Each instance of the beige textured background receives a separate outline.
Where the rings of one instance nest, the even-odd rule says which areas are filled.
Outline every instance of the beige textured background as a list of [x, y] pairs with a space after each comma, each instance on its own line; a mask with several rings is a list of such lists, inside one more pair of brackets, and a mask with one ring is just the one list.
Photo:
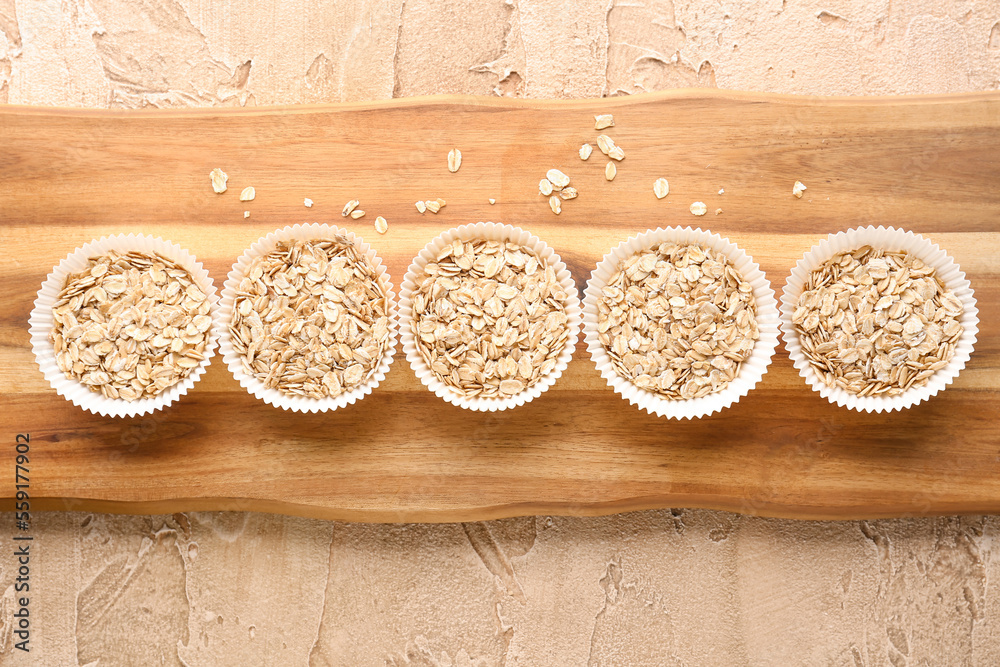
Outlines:
[[[1000, 516], [832, 523], [767, 520], [711, 511], [666, 510], [592, 519], [539, 517], [460, 525], [359, 525], [236, 513], [135, 517], [65, 513], [36, 515], [32, 579], [33, 651], [29, 658], [12, 649], [14, 549], [0, 547], [0, 665], [712, 665], [1000, 665], [1000, 551], [994, 552]], [[0, 103], [102, 107], [254, 105], [372, 99], [444, 92], [541, 97], [594, 97], [693, 85], [808, 94], [891, 94], [1000, 89], [1000, 7], [995, 0], [921, 2], [806, 0], [744, 2], [494, 0], [454, 2], [423, 0], [266, 0], [0, 0]], [[13, 533], [12, 516], [0, 516], [0, 536]]]

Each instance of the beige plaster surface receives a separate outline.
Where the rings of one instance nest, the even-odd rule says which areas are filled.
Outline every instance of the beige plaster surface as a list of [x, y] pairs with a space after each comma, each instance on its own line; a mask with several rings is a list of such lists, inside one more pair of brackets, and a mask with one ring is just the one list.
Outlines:
[[[35, 515], [32, 569], [32, 653], [13, 649], [16, 563], [10, 545], [0, 550], [0, 665], [631, 665], [1000, 665], [1000, 549], [994, 551], [1000, 517], [828, 522], [768, 520], [712, 511], [677, 509], [595, 518], [532, 517], [481, 523], [438, 525], [361, 525], [256, 514], [194, 513], [148, 517], [58, 513]], [[0, 0], [0, 103], [124, 108], [288, 104], [444, 93], [586, 98], [696, 85], [813, 94], [900, 94], [1000, 89], [1000, 5], [994, 0], [903, 2], [889, 0], [649, 1], [464, 0], [322, 0]], [[14, 533], [13, 516], [2, 514], [0, 537]]]

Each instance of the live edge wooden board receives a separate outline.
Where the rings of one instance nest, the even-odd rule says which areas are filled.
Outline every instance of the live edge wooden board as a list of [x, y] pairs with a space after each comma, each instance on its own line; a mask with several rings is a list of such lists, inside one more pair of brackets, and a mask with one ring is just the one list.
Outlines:
[[[883, 99], [790, 97], [710, 91], [680, 92], [588, 101], [523, 101], [446, 97], [294, 108], [119, 112], [0, 107], [0, 424], [3, 509], [13, 509], [14, 436], [29, 433], [32, 509], [157, 513], [236, 508], [359, 521], [466, 521], [526, 514], [589, 515], [656, 507], [706, 507], [801, 519], [1000, 512], [1000, 93]], [[928, 236], [951, 253], [971, 279], [980, 311], [980, 334], [971, 362], [948, 391], [902, 414], [861, 414], [836, 407], [805, 386], [780, 346], [762, 383], [736, 406], [699, 421], [667, 421], [637, 410], [609, 389], [580, 345], [568, 370], [552, 389], [528, 405], [502, 414], [472, 413], [450, 406], [420, 385], [400, 352], [382, 386], [362, 402], [333, 413], [306, 415], [273, 409], [243, 391], [216, 356], [207, 374], [183, 400], [150, 417], [116, 420], [84, 413], [51, 390], [32, 359], [27, 321], [39, 284], [62, 257], [89, 240], [124, 231], [158, 235], [184, 246], [202, 259], [220, 288], [234, 260], [259, 237], [286, 225], [314, 220], [342, 225], [374, 244], [397, 286], [413, 256], [435, 235], [453, 226], [484, 219], [520, 225], [552, 245], [568, 264], [581, 291], [598, 259], [627, 236], [668, 224], [703, 226], [732, 239], [756, 259], [779, 293], [794, 262], [826, 234], [869, 223], [900, 226]], [[595, 113], [613, 113], [617, 125], [608, 131], [627, 153], [614, 182], [606, 182], [599, 150], [585, 163], [576, 154], [582, 143], [596, 141]], [[581, 194], [555, 216], [537, 193], [537, 181], [553, 166], [568, 173]], [[208, 174], [216, 166], [229, 173], [229, 192], [214, 194]], [[417, 213], [414, 201], [442, 197], [448, 204], [438, 215]], [[357, 221], [339, 215], [345, 201], [357, 198], [368, 215]], [[453, 146], [464, 153], [460, 172], [448, 173], [446, 155]], [[669, 178], [670, 196], [657, 201], [651, 187], [657, 177]], [[377, 214], [389, 220], [389, 233], [380, 237], [371, 226]], [[688, 210], [694, 200], [706, 202], [710, 214], [696, 219]], [[802, 200], [790, 194], [796, 179], [809, 186]], [[256, 201], [239, 202], [240, 190], [254, 185]]]

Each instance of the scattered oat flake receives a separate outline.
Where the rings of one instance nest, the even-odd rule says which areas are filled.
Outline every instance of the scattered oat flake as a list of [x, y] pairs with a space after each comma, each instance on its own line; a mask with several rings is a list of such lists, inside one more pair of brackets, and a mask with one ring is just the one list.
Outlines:
[[704, 216], [707, 212], [707, 205], [703, 202], [697, 201], [692, 203], [690, 207], [690, 211], [693, 215], [698, 216]]
[[544, 196], [548, 196], [552, 194], [553, 190], [553, 185], [548, 179], [544, 178], [539, 181], [538, 189], [539, 187], [539, 193]]
[[615, 147], [615, 143], [609, 136], [602, 134], [597, 137], [597, 143], [598, 147], [605, 155], [609, 155], [611, 150]]
[[666, 178], [658, 178], [653, 185], [653, 191], [657, 199], [662, 199], [669, 194], [669, 184]]
[[215, 168], [210, 173], [210, 177], [214, 191], [220, 194], [226, 192], [228, 176], [221, 168]]
[[574, 199], [578, 197], [578, 190], [570, 185], [559, 192], [559, 197], [564, 200]]
[[580, 158], [585, 161], [588, 160], [592, 153], [593, 149], [592, 145], [588, 143], [584, 143], [579, 150]]
[[251, 201], [255, 199], [255, 188], [252, 186], [248, 186], [241, 191], [240, 197], [240, 201]]
[[552, 211], [557, 215], [561, 213], [561, 201], [559, 197], [555, 195], [549, 197], [549, 205]]
[[365, 211], [360, 209], [356, 209], [351, 212], [350, 217], [353, 219], [359, 219], [365, 215]]
[[625, 156], [624, 150], [620, 146], [614, 145], [608, 153], [608, 156], [614, 160], [619, 161], [624, 160]]
[[595, 115], [595, 130], [602, 130], [614, 126], [615, 124], [612, 114]]
[[313, 202], [314, 201], [309, 198], [305, 198], [304, 201], [304, 206], [308, 208], [312, 207], [313, 206]]
[[460, 150], [454, 147], [448, 154], [448, 168], [450, 172], [454, 173], [458, 171], [461, 165], [462, 159], [462, 154]]
[[550, 181], [554, 189], [561, 189], [570, 184], [570, 177], [564, 173], [557, 169], [550, 169], [546, 175], [547, 180]]
[[388, 224], [385, 218], [381, 216], [377, 216], [374, 222], [374, 227], [376, 231], [380, 234], [385, 234], [388, 228]]
[[416, 203], [415, 201], [415, 206], [419, 213], [423, 214], [427, 210], [426, 208], [426, 204], [422, 201], [417, 201]]
[[606, 166], [605, 171], [606, 180], [611, 181], [614, 179], [617, 173], [617, 169], [614, 162], [608, 162]]
[[352, 199], [346, 203], [342, 211], [342, 216], [347, 217], [360, 205], [360, 201], [356, 199]]
[[807, 188], [801, 181], [796, 181], [793, 187], [792, 194], [797, 198], [801, 198], [803, 193]]
[[723, 209], [719, 208], [718, 207], [715, 211], [715, 215], [720, 215], [722, 212], [723, 214]]
[[439, 212], [441, 205], [436, 201], [432, 200], [428, 200], [424, 202], [426, 209], [430, 211], [435, 214]]

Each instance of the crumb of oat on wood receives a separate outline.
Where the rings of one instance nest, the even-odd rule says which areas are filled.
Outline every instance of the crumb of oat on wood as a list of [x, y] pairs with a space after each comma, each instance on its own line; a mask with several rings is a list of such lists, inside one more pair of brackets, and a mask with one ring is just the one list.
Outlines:
[[602, 130], [611, 127], [615, 125], [614, 119], [612, 114], [595, 115], [595, 130]]
[[228, 175], [220, 168], [214, 168], [210, 173], [210, 177], [214, 192], [221, 194], [227, 191], [227, 187]]
[[792, 193], [796, 198], [801, 198], [804, 192], [808, 188], [800, 181], [796, 181], [793, 186]]
[[356, 199], [352, 199], [346, 203], [342, 210], [342, 216], [345, 217], [349, 216], [360, 204], [360, 201]]
[[309, 198], [305, 198], [304, 201], [304, 206], [308, 208], [312, 208], [314, 201]]
[[662, 199], [669, 194], [669, 184], [666, 178], [658, 178], [653, 185], [653, 192], [657, 199]]
[[448, 152], [448, 168], [450, 172], [454, 173], [458, 171], [462, 162], [462, 154], [460, 150], [456, 148], [454, 148]]
[[558, 190], [562, 189], [570, 184], [570, 177], [561, 171], [553, 168], [546, 173], [546, 178], [552, 185], [553, 189]]

